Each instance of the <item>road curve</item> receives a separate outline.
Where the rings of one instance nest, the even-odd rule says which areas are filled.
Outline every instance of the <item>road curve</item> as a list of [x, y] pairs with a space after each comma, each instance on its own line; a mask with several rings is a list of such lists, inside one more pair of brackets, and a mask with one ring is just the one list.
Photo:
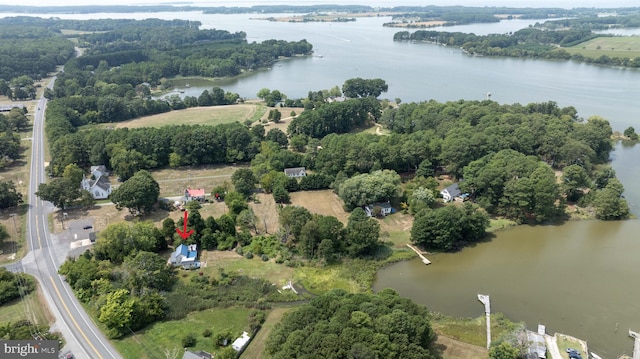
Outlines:
[[[55, 209], [51, 203], [42, 201], [35, 196], [39, 184], [45, 182], [44, 147], [44, 113], [47, 102], [46, 98], [42, 97], [38, 100], [37, 109], [34, 114], [30, 175], [28, 196], [29, 204], [26, 232], [29, 251], [27, 255], [22, 261], [22, 267], [26, 273], [33, 275], [38, 281], [43, 291], [51, 312], [56, 318], [55, 326], [62, 334], [66, 342], [65, 350], [71, 351], [76, 358], [99, 359], [118, 359], [123, 358], [101, 332], [85, 311], [68, 285], [57, 272], [60, 264], [55, 258], [52, 247], [53, 243], [48, 226], [47, 215]], [[46, 87], [52, 88], [56, 78], [54, 77]]]

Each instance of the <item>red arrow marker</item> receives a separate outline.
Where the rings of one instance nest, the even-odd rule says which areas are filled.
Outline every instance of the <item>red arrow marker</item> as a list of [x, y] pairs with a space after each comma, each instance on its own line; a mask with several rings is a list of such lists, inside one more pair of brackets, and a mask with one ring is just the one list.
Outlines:
[[188, 215], [188, 211], [185, 211], [184, 215], [183, 228], [184, 228], [182, 232], [179, 228], [176, 228], [176, 232], [185, 240], [195, 231], [192, 229], [188, 231], [187, 230]]

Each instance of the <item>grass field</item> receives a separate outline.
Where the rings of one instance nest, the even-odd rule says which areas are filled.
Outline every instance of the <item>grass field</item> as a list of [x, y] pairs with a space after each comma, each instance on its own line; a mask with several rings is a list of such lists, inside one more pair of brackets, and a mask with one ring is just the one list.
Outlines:
[[217, 352], [217, 348], [213, 344], [212, 337], [206, 338], [202, 335], [205, 329], [211, 330], [214, 336], [219, 331], [229, 330], [235, 338], [240, 336], [244, 330], [248, 330], [248, 317], [251, 309], [241, 308], [226, 308], [222, 309], [212, 309], [189, 314], [186, 318], [178, 321], [168, 321], [158, 322], [136, 333], [119, 340], [112, 341], [122, 356], [128, 359], [141, 359], [166, 358], [165, 351], [176, 352], [181, 356], [184, 351], [180, 340], [191, 332], [197, 339], [196, 346], [189, 349], [193, 351], [203, 350], [213, 354]]
[[335, 217], [346, 225], [348, 221], [349, 213], [344, 210], [342, 200], [331, 190], [320, 190], [316, 191], [302, 191], [290, 193], [290, 204], [305, 207], [312, 213]]
[[103, 126], [113, 126], [117, 128], [122, 128], [161, 127], [167, 125], [216, 125], [225, 123], [240, 122], [247, 120], [251, 120], [260, 106], [252, 104], [238, 104], [236, 105], [189, 108], [135, 119], [114, 124], [102, 125]]
[[445, 336], [439, 335], [436, 343], [436, 347], [442, 354], [442, 359], [482, 359], [489, 358], [488, 351], [485, 347], [465, 343]]
[[236, 170], [246, 166], [230, 166], [208, 165], [209, 166], [191, 167], [187, 167], [169, 168], [151, 171], [154, 178], [160, 185], [160, 196], [165, 197], [182, 196], [186, 188], [204, 188], [208, 196], [215, 186], [221, 185], [227, 182], [231, 185], [231, 176]]
[[[435, 314], [432, 323], [434, 330], [440, 335], [456, 340], [482, 347], [486, 346], [486, 321], [484, 316], [473, 318], [456, 318]], [[517, 323], [510, 322], [502, 313], [495, 313], [491, 315], [491, 330], [492, 340], [496, 340], [505, 334], [513, 330]]]
[[272, 234], [276, 233], [279, 227], [279, 217], [275, 202], [271, 194], [257, 193], [256, 196], [257, 202], [249, 202], [249, 206], [254, 212], [257, 218], [257, 228], [258, 234], [268, 233]]
[[604, 55], [611, 57], [630, 58], [632, 59], [640, 56], [640, 37], [634, 36], [626, 36], [622, 37], [599, 37], [574, 46], [563, 49], [572, 54], [580, 54], [586, 57], [593, 58], [598, 58]]
[[55, 320], [49, 312], [48, 312], [46, 303], [42, 293], [38, 285], [36, 285], [37, 289], [26, 296], [24, 302], [20, 299], [14, 300], [1, 306], [0, 307], [0, 322], [14, 322], [27, 319], [39, 325], [49, 325]]
[[246, 349], [240, 357], [240, 359], [260, 359], [267, 358], [264, 352], [264, 348], [266, 340], [276, 324], [281, 320], [285, 313], [294, 308], [290, 307], [285, 308], [274, 308], [267, 316], [265, 322], [260, 330], [252, 340]]
[[293, 275], [294, 269], [281, 264], [277, 264], [272, 260], [264, 262], [257, 256], [252, 259], [247, 259], [237, 253], [230, 251], [202, 251], [201, 256], [201, 261], [207, 265], [200, 270], [214, 277], [218, 277], [218, 269], [221, 268], [228, 272], [233, 271], [246, 276], [254, 278], [261, 278], [278, 285], [283, 285], [295, 276]]

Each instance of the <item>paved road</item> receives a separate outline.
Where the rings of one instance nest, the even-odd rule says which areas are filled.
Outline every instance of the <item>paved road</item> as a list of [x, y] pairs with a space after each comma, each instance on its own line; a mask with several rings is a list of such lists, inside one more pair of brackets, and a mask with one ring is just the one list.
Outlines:
[[[38, 102], [37, 109], [34, 115], [33, 140], [29, 189], [29, 208], [27, 220], [27, 239], [30, 251], [21, 262], [22, 267], [26, 273], [33, 275], [39, 282], [49, 305], [49, 309], [56, 318], [55, 328], [62, 333], [66, 342], [65, 350], [71, 351], [76, 358], [99, 359], [115, 359], [122, 358], [119, 354], [88, 316], [68, 285], [57, 272], [60, 263], [54, 258], [53, 243], [48, 227], [47, 214], [55, 209], [51, 203], [39, 200], [35, 195], [38, 185], [45, 181], [44, 152], [43, 142], [44, 112], [47, 100], [42, 97]], [[49, 89], [53, 86], [54, 79], [48, 84]]]

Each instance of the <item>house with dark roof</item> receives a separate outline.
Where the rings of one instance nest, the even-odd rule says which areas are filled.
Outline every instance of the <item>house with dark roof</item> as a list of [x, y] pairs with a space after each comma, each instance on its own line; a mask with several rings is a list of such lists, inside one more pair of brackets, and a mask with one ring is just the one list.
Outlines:
[[460, 189], [457, 182], [447, 187], [440, 192], [444, 200], [444, 202], [450, 202], [454, 200], [462, 195], [462, 191]]
[[389, 201], [385, 202], [380, 202], [372, 204], [370, 204], [364, 207], [365, 212], [369, 217], [373, 217], [375, 215], [374, 213], [374, 209], [375, 207], [379, 207], [381, 208], [380, 215], [383, 217], [392, 213], [396, 211], [394, 209], [391, 205]]
[[204, 202], [205, 200], [205, 189], [203, 188], [194, 189], [186, 188], [184, 192], [184, 200], [182, 200], [186, 203], [190, 201], [197, 201]]
[[288, 177], [298, 178], [307, 176], [306, 175], [306, 168], [304, 167], [298, 167], [294, 168], [285, 168], [284, 171], [285, 175]]
[[181, 266], [185, 269], [195, 269], [200, 268], [201, 264], [197, 259], [197, 245], [195, 244], [186, 245], [181, 243], [171, 255], [167, 263], [173, 266]]
[[213, 355], [205, 351], [193, 352], [185, 349], [182, 359], [212, 359]]
[[91, 177], [84, 176], [83, 180], [81, 182], [81, 188], [90, 192], [94, 199], [104, 199], [108, 198], [112, 191], [112, 187], [110, 182], [108, 178], [109, 173], [106, 169], [106, 167], [101, 165], [102, 166], [91, 166]]

